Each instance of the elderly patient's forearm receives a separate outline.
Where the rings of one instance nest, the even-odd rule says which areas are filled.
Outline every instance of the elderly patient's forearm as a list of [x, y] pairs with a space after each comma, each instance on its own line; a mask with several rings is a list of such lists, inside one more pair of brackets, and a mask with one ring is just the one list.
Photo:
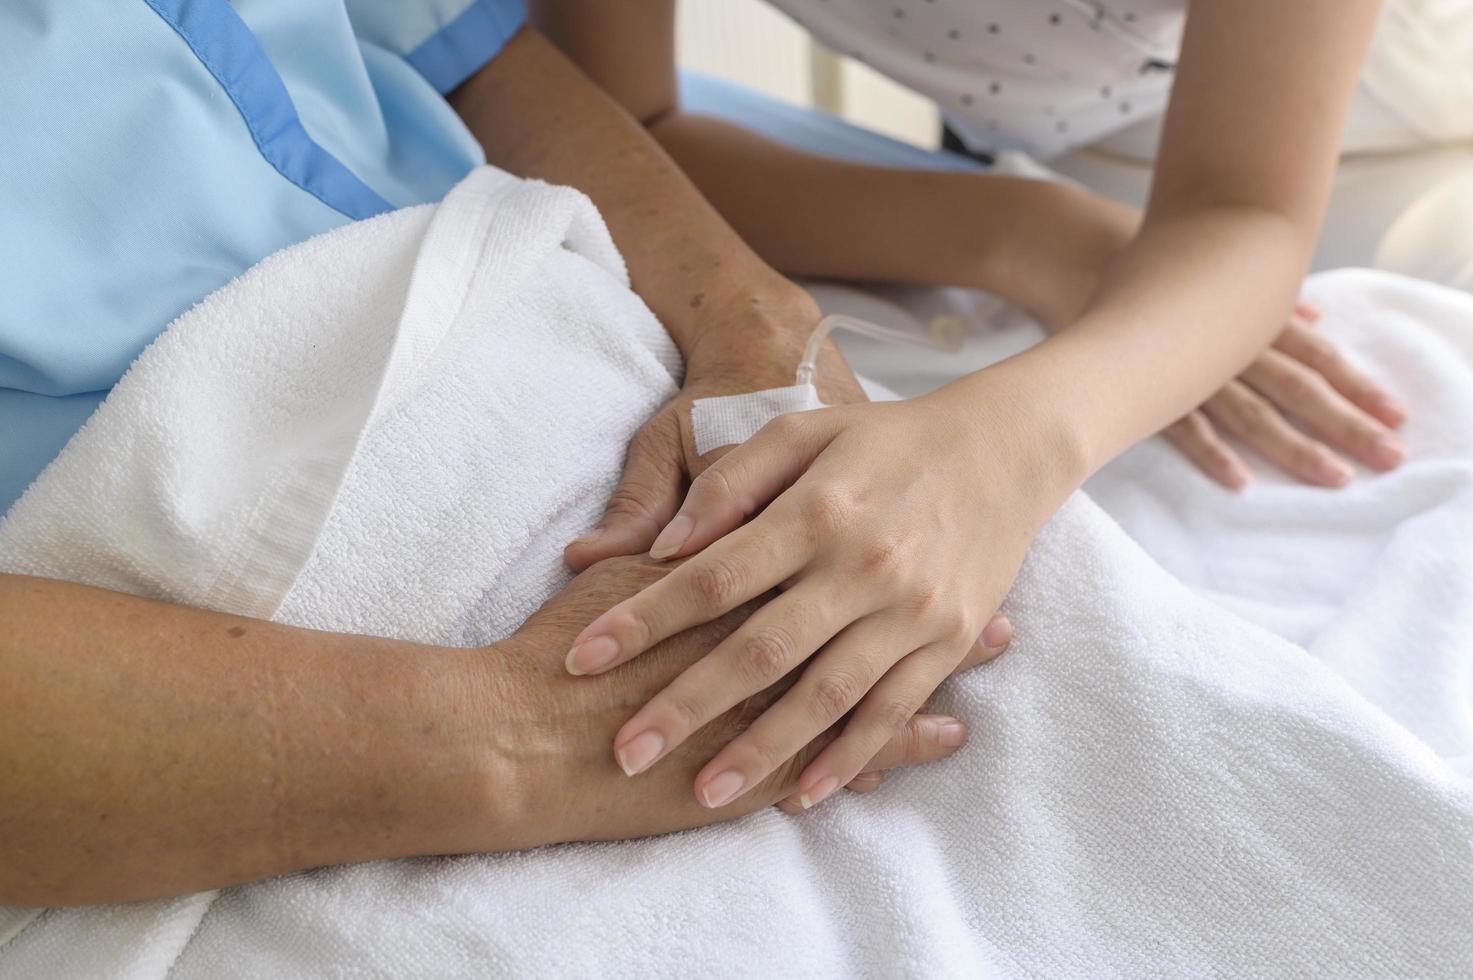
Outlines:
[[598, 207], [626, 261], [636, 291], [659, 318], [688, 359], [713, 324], [736, 325], [749, 337], [771, 329], [781, 341], [795, 328], [805, 336], [818, 314], [807, 294], [771, 269], [738, 237], [642, 127], [535, 31], [525, 30], [514, 38], [499, 56], [450, 95], [449, 101], [484, 147], [489, 162], [519, 176], [574, 186], [589, 196]]
[[470, 796], [486, 784], [477, 760], [456, 727], [483, 676], [469, 662], [484, 652], [418, 647], [386, 640], [315, 632], [160, 603], [68, 583], [0, 574], [0, 857], [0, 905], [49, 905], [137, 899], [212, 887], [328, 863], [456, 849], [456, 825], [474, 804], [483, 823], [494, 816]]

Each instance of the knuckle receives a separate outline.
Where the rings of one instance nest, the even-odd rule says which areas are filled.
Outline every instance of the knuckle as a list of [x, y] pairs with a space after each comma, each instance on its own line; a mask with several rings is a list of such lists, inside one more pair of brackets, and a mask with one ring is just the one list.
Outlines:
[[908, 725], [917, 707], [906, 698], [895, 696], [880, 699], [873, 710], [877, 725], [888, 733], [902, 733], [907, 740], [906, 751], [921, 748], [923, 734], [918, 726]]
[[755, 627], [742, 643], [741, 661], [748, 680], [765, 688], [778, 680], [786, 674], [795, 657], [796, 644], [789, 630], [774, 624]]
[[1324, 386], [1320, 376], [1311, 371], [1298, 369], [1288, 371], [1282, 382], [1283, 396], [1292, 404], [1303, 404], [1315, 401], [1324, 393]]
[[1178, 447], [1185, 447], [1198, 441], [1196, 436], [1192, 432], [1185, 416], [1172, 423], [1162, 430], [1161, 435], [1169, 442]]
[[727, 461], [723, 460], [702, 472], [692, 481], [691, 496], [709, 500], [726, 501], [735, 501], [734, 487], [727, 472], [728, 464], [722, 465]]
[[762, 783], [763, 791], [767, 793], [782, 793], [797, 783], [804, 769], [817, 754], [817, 749], [811, 746], [787, 758], [775, 761], [770, 766], [770, 773]]
[[1207, 439], [1211, 433], [1210, 423], [1202, 413], [1194, 411], [1180, 419], [1175, 425], [1179, 434], [1195, 441], [1202, 441]]
[[1267, 436], [1273, 430], [1272, 422], [1273, 412], [1266, 402], [1255, 399], [1242, 401], [1236, 408], [1236, 417], [1245, 434], [1255, 437]]
[[642, 611], [636, 609], [630, 609], [623, 618], [624, 635], [633, 639], [636, 645], [641, 648], [646, 648], [653, 642], [655, 635], [655, 628], [649, 617]]
[[665, 467], [674, 465], [670, 448], [678, 445], [679, 428], [673, 413], [662, 411], [643, 427], [637, 431], [630, 443], [628, 455], [630, 461], [637, 459], [644, 462]]
[[949, 632], [951, 641], [964, 650], [968, 648], [979, 639], [986, 625], [979, 616], [972, 612], [964, 610], [955, 617], [952, 628]]
[[1225, 447], [1215, 443], [1202, 445], [1199, 460], [1208, 467], [1220, 468], [1230, 464], [1230, 458]]
[[616, 488], [611, 495], [605, 509], [606, 516], [628, 518], [642, 520], [653, 520], [656, 516], [653, 507], [647, 502], [650, 495], [649, 489], [637, 484], [625, 483]]
[[826, 487], [809, 495], [803, 504], [803, 516], [808, 525], [815, 530], [824, 533], [838, 533], [852, 524], [856, 508], [851, 495], [846, 491], [833, 487]]
[[668, 732], [685, 733], [694, 731], [701, 727], [706, 720], [704, 708], [700, 701], [688, 692], [672, 689], [668, 689], [664, 696], [664, 709], [667, 719]]
[[1383, 432], [1374, 426], [1363, 423], [1352, 423], [1352, 431], [1348, 439], [1358, 448], [1360, 455], [1368, 455], [1376, 453], [1382, 443], [1383, 437]]
[[787, 413], [775, 416], [762, 426], [759, 432], [771, 437], [784, 441], [788, 441], [802, 432], [805, 423], [798, 413]]
[[[617, 637], [621, 645], [627, 648], [646, 649], [654, 642], [656, 634], [656, 625], [637, 597], [618, 606], [611, 614], [608, 624], [611, 633]], [[610, 593], [600, 589], [590, 597], [602, 595], [612, 597]]]
[[1340, 361], [1339, 353], [1331, 342], [1320, 334], [1306, 330], [1301, 332], [1296, 341], [1295, 358], [1307, 366], [1318, 371], [1333, 369]]
[[737, 602], [745, 576], [738, 561], [729, 557], [706, 558], [690, 566], [689, 584], [698, 602], [706, 608], [725, 608]]
[[782, 748], [768, 737], [750, 731], [741, 739], [745, 744], [746, 753], [757, 766], [745, 766], [749, 771], [753, 768], [766, 772], [780, 771], [784, 765], [792, 758], [792, 753]]
[[923, 586], [915, 591], [910, 603], [912, 614], [918, 620], [925, 620], [934, 615], [940, 607], [943, 600], [943, 596], [940, 590], [933, 586]]
[[902, 548], [901, 543], [896, 539], [888, 537], [880, 537], [868, 541], [861, 547], [859, 558], [860, 571], [868, 575], [888, 575], [898, 570], [902, 564], [901, 552]]
[[826, 673], [815, 682], [811, 697], [816, 715], [823, 724], [829, 724], [849, 711], [853, 705], [858, 687], [857, 681], [847, 673], [838, 670]]
[[910, 723], [908, 717], [900, 726], [898, 736], [901, 740], [901, 750], [906, 761], [911, 763], [924, 759], [931, 754], [931, 749], [937, 742], [936, 736], [930, 727]]
[[1291, 457], [1292, 463], [1299, 471], [1312, 474], [1317, 472], [1328, 463], [1328, 457], [1316, 449], [1306, 446], [1298, 446], [1293, 451]]

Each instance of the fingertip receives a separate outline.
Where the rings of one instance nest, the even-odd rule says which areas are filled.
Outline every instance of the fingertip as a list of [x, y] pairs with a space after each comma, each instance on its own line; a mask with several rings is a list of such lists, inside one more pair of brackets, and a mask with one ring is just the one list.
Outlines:
[[916, 715], [911, 719], [913, 749], [898, 763], [904, 765], [919, 764], [949, 757], [966, 744], [970, 734], [966, 725], [955, 717], [946, 715]]
[[796, 795], [785, 798], [775, 804], [778, 809], [789, 815], [795, 816], [800, 815], [805, 812], [803, 808], [798, 801]]
[[694, 520], [689, 515], [677, 514], [660, 532], [655, 538], [649, 549], [649, 556], [656, 560], [664, 560], [675, 556], [688, 541], [695, 526]]
[[839, 780], [830, 774], [809, 783], [808, 788], [800, 791], [797, 795], [797, 800], [802, 810], [808, 810], [818, 805], [839, 788]]
[[717, 809], [730, 803], [743, 794], [748, 787], [746, 777], [738, 770], [725, 770], [703, 781], [704, 773], [698, 775], [695, 790], [697, 801], [706, 809]]
[[600, 559], [593, 556], [591, 535], [586, 535], [567, 544], [563, 551], [563, 559], [566, 565], [574, 572], [581, 572]]
[[960, 720], [949, 717], [943, 717], [936, 722], [937, 726], [936, 739], [939, 746], [949, 754], [957, 750], [965, 744], [969, 734], [967, 728]]
[[657, 731], [652, 729], [642, 731], [626, 739], [622, 730], [617, 738], [614, 752], [617, 763], [627, 776], [633, 777], [649, 769], [664, 753], [666, 746], [666, 739]]
[[650, 547], [655, 535], [655, 528], [641, 523], [627, 521], [605, 525], [575, 540], [564, 548], [564, 560], [574, 571], [581, 571], [598, 562], [612, 557], [644, 554]]
[[568, 673], [575, 676], [581, 676], [603, 672], [616, 664], [619, 658], [621, 649], [617, 640], [607, 635], [596, 635], [576, 642], [571, 648], [565, 658], [565, 667]]
[[1218, 457], [1202, 464], [1201, 469], [1211, 479], [1230, 491], [1241, 492], [1251, 480], [1251, 474], [1243, 464], [1230, 456], [1219, 455]]
[[1313, 301], [1301, 298], [1296, 304], [1294, 312], [1312, 324], [1318, 322], [1324, 315], [1323, 308]]
[[1409, 450], [1405, 442], [1391, 432], [1384, 432], [1374, 437], [1364, 454], [1365, 460], [1378, 471], [1385, 472], [1397, 468], [1406, 460]]
[[991, 651], [1001, 651], [1010, 643], [1013, 637], [1013, 628], [1009, 619], [1004, 615], [997, 615], [992, 619], [984, 630], [981, 637], [984, 646]]
[[1350, 465], [1336, 456], [1330, 455], [1324, 455], [1314, 463], [1313, 474], [1314, 479], [1322, 485], [1331, 489], [1341, 489], [1350, 483], [1354, 476], [1354, 470]]
[[1382, 392], [1374, 396], [1369, 407], [1373, 415], [1384, 424], [1392, 428], [1398, 428], [1405, 423], [1407, 416], [1407, 409], [1401, 401], [1388, 393]]

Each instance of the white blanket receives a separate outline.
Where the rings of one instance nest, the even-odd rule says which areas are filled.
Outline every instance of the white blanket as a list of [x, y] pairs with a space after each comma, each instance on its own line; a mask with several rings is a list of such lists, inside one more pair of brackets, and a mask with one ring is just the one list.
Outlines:
[[[1129, 526], [1172, 546], [1168, 572], [1081, 494], [1040, 535], [1008, 603], [1020, 635], [1006, 658], [947, 685], [936, 701], [972, 725], [972, 743], [951, 761], [897, 775], [881, 793], [840, 799], [798, 819], [771, 810], [728, 825], [643, 841], [327, 869], [209, 895], [104, 909], [0, 913], [0, 976], [713, 976], [1082, 975], [1465, 976], [1473, 971], [1473, 783], [1450, 762], [1468, 757], [1473, 560], [1466, 530], [1473, 525], [1473, 299], [1391, 278], [1327, 280], [1320, 298], [1353, 338], [1384, 330], [1415, 413], [1413, 465], [1337, 497], [1305, 490], [1227, 504], [1174, 460], [1148, 450], [1119, 465], [1144, 467], [1153, 482], [1131, 493], [1126, 472], [1113, 492]], [[481, 643], [512, 631], [565, 577], [559, 549], [596, 518], [632, 429], [674, 390], [678, 364], [668, 339], [632, 293], [600, 220], [581, 196], [479, 170], [436, 209], [411, 209], [345, 228], [272, 257], [171, 326], [0, 525], [0, 569], [50, 575], [307, 625], [451, 643]], [[1233, 612], [1181, 580], [1232, 597]]]

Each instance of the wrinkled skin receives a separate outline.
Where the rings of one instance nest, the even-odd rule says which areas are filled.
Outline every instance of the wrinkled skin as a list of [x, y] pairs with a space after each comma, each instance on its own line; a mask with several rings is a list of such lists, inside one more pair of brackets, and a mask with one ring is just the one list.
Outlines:
[[[611, 748], [614, 734], [640, 706], [737, 628], [767, 596], [655, 645], [643, 656], [595, 680], [568, 675], [562, 658], [574, 636], [599, 614], [664, 577], [680, 563], [657, 562], [644, 557], [616, 557], [594, 564], [551, 599], [514, 634], [486, 654], [498, 658], [496, 702], [507, 707], [493, 720], [492, 744], [513, 784], [521, 788], [516, 804], [521, 817], [510, 822], [524, 834], [513, 846], [530, 846], [563, 841], [625, 839], [653, 835], [727, 820], [780, 801], [790, 793], [802, 768], [834, 735], [826, 733], [729, 807], [714, 810], [701, 806], [690, 788], [699, 769], [792, 685], [787, 677], [708, 723], [650, 771], [631, 778], [619, 768]], [[939, 743], [939, 720], [921, 715], [876, 758], [871, 770], [939, 758], [954, 750]], [[507, 808], [501, 781], [486, 790], [501, 795], [494, 807]]]

